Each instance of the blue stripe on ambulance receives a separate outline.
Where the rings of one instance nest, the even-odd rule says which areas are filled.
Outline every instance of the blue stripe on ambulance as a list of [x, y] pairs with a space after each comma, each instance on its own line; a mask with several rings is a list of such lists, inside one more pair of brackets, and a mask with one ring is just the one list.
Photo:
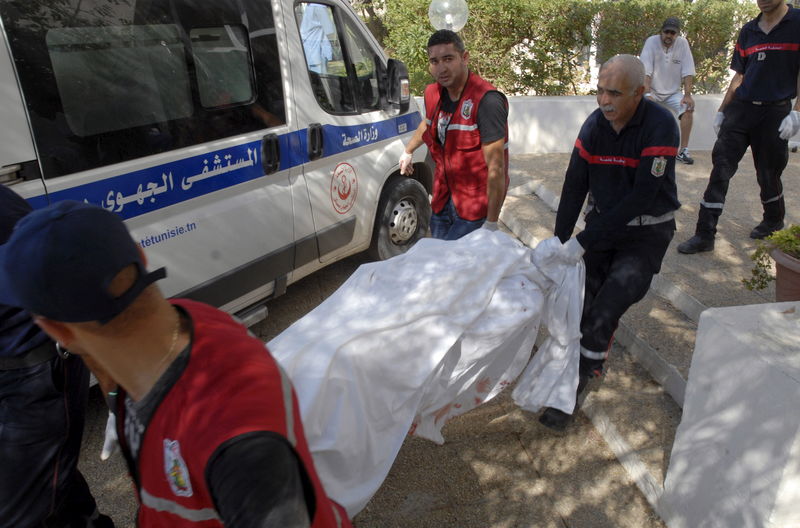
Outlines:
[[[41, 208], [52, 202], [67, 200], [85, 201], [115, 212], [125, 219], [136, 217], [159, 209], [243, 183], [264, 177], [261, 156], [261, 140], [195, 156], [50, 193], [49, 198], [43, 194], [27, 199], [33, 208]], [[330, 156], [389, 139], [414, 131], [422, 118], [418, 113], [413, 112], [378, 122], [348, 126], [323, 125], [324, 156]], [[278, 136], [281, 156], [279, 169], [283, 170], [309, 162], [307, 128]]]

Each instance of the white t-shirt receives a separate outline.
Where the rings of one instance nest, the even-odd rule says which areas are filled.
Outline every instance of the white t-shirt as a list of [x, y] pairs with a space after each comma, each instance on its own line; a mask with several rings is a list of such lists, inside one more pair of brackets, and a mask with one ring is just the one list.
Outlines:
[[645, 42], [640, 58], [644, 65], [646, 75], [651, 77], [651, 92], [661, 96], [671, 95], [682, 90], [682, 79], [687, 76], [695, 76], [695, 67], [688, 41], [683, 37], [677, 36], [669, 48], [665, 49], [661, 41], [661, 35], [657, 34], [649, 37]]

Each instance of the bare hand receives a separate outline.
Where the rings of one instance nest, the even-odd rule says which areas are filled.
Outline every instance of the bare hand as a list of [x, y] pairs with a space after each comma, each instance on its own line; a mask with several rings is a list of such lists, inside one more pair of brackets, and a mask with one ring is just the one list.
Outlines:
[[686, 109], [686, 112], [693, 112], [695, 108], [695, 104], [693, 99], [692, 96], [687, 94], [682, 98], [680, 103], [681, 105], [685, 105]]

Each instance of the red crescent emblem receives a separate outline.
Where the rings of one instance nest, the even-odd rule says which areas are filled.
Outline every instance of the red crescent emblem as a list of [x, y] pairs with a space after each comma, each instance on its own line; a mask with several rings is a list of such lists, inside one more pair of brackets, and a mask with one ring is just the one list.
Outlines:
[[[349, 182], [344, 174], [342, 174], [341, 179], [342, 185], [337, 191], [338, 195], [341, 200], [345, 200], [349, 197], [351, 190], [351, 186]], [[343, 193], [341, 189], [345, 189]]]
[[345, 214], [349, 212], [355, 203], [358, 192], [358, 179], [355, 169], [348, 163], [344, 162], [337, 165], [333, 172], [331, 179], [330, 192], [331, 202], [334, 210], [339, 214]]

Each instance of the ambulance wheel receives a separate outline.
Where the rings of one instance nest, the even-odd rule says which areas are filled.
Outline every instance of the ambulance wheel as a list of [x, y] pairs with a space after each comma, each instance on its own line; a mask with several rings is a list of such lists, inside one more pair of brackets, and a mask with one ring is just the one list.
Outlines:
[[403, 253], [409, 249], [414, 243], [428, 234], [431, 211], [428, 194], [422, 184], [413, 179], [401, 177], [394, 177], [387, 181], [384, 187], [377, 211], [370, 252], [373, 258], [384, 260]]

